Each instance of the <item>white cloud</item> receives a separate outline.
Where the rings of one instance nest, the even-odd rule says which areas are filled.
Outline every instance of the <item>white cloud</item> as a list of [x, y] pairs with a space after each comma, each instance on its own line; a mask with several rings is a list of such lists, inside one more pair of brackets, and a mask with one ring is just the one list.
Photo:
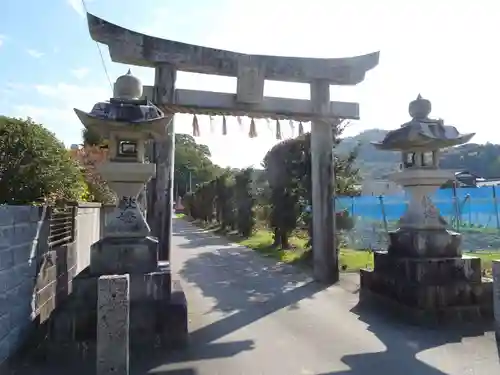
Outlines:
[[26, 52], [31, 56], [36, 59], [40, 58], [44, 56], [44, 53], [36, 50], [34, 49], [27, 49]]
[[70, 106], [81, 106], [89, 103], [90, 108], [96, 101], [109, 99], [110, 93], [109, 87], [105, 86], [78, 86], [62, 82], [54, 85], [35, 85], [35, 90], [40, 94], [52, 98], [60, 103]]
[[167, 7], [163, 6], [155, 9], [149, 20], [148, 24], [143, 27], [139, 27], [140, 31], [145, 34], [158, 37], [167, 37], [164, 33], [166, 28], [165, 25], [165, 20], [170, 18], [169, 11]]
[[0, 34], [0, 47], [2, 47], [6, 42], [11, 41], [12, 41], [12, 38], [9, 36], [5, 34]]
[[57, 138], [68, 146], [72, 143], [80, 143], [82, 127], [79, 123], [77, 118], [75, 121], [76, 115], [68, 108], [61, 108], [56, 106], [52, 107], [41, 107], [24, 104], [14, 106], [12, 116], [24, 118], [30, 117], [35, 121], [44, 125], [47, 129], [56, 134]]
[[[492, 133], [489, 129], [491, 122], [491, 108], [495, 108], [493, 92], [500, 82], [500, 74], [496, 68], [500, 59], [495, 50], [491, 48], [500, 29], [497, 19], [500, 15], [500, 7], [492, 3], [484, 2], [479, 3], [442, 1], [437, 3], [429, 0], [409, 1], [400, 4], [392, 1], [372, 2], [365, 0], [340, 1], [336, 0], [312, 0], [306, 4], [288, 6], [286, 17], [279, 17], [282, 7], [280, 2], [256, 1], [235, 3], [219, 9], [220, 13], [203, 38], [205, 45], [247, 53], [313, 57], [344, 57], [380, 50], [380, 65], [368, 73], [364, 82], [356, 87], [331, 86], [331, 100], [356, 101], [360, 103], [361, 120], [348, 130], [350, 134], [374, 127], [393, 129], [409, 119], [408, 104], [420, 92], [433, 103], [433, 117], [443, 117], [445, 122], [456, 125], [461, 132], [478, 131], [475, 142], [500, 142], [500, 133]], [[266, 82], [266, 95], [309, 97], [309, 88], [305, 84], [285, 91], [286, 83]], [[425, 19], [427, 24], [441, 25], [443, 32], [437, 34], [433, 28], [412, 28], [414, 21]], [[314, 28], [307, 25], [306, 19], [314, 19]], [[415, 54], [423, 54], [429, 58], [415, 59]], [[449, 12], [449, 6], [453, 6], [453, 13]], [[258, 13], [265, 6], [266, 12]], [[478, 66], [480, 60], [481, 69], [473, 68]]]
[[86, 77], [88, 74], [90, 70], [87, 68], [79, 68], [71, 70], [71, 74], [80, 80]]
[[67, 0], [67, 4], [79, 15], [83, 17], [85, 16], [85, 11], [81, 0]]
[[[496, 68], [500, 60], [490, 46], [494, 44], [494, 35], [498, 35], [498, 8], [470, 9], [465, 4], [455, 5], [452, 15], [444, 4], [421, 0], [402, 5], [386, 1], [386, 6], [358, 0], [349, 3], [329, 0], [311, 0], [308, 5], [290, 6], [286, 18], [281, 17], [282, 6], [277, 3], [256, 0], [212, 9], [218, 16], [198, 15], [188, 10], [175, 20], [176, 25], [166, 24], [164, 18], [170, 15], [167, 6], [153, 9], [147, 23], [140, 27], [133, 27], [149, 34], [248, 53], [321, 57], [346, 56], [378, 50], [382, 50], [380, 65], [368, 74], [365, 82], [354, 88], [331, 87], [331, 100], [359, 101], [361, 105], [362, 122], [354, 122], [348, 133], [352, 134], [372, 127], [395, 128], [408, 119], [407, 104], [420, 92], [433, 102], [435, 117], [443, 117], [447, 123], [456, 124], [462, 132], [480, 130], [475, 141], [489, 140], [499, 142], [499, 136], [485, 128], [491, 124], [491, 108], [495, 108], [495, 95], [490, 94], [500, 82], [500, 75]], [[72, 110], [73, 106], [88, 111], [96, 101], [107, 99], [111, 92], [103, 80], [99, 87], [79, 87], [65, 83], [37, 86], [35, 91], [52, 100], [49, 108], [23, 107], [33, 117], [55, 130], [59, 137], [69, 144], [79, 142], [81, 126]], [[200, 116], [201, 142], [210, 145], [216, 163], [244, 166], [259, 162], [269, 147], [275, 143], [273, 127], [270, 131], [264, 122], [258, 122], [258, 139], [248, 139], [248, 118], [241, 129], [232, 119], [228, 121], [228, 136], [222, 136], [220, 118], [212, 134], [208, 118]], [[214, 91], [235, 92], [235, 78], [178, 73], [178, 87]], [[265, 95], [308, 99], [309, 86], [279, 82], [266, 82]], [[191, 133], [192, 116], [176, 116], [177, 132]], [[437, 35], [434, 29], [411, 28], [413, 19], [425, 19], [428, 24], [442, 25], [444, 32]], [[152, 84], [153, 69], [131, 67], [133, 72], [142, 78], [144, 84]], [[79, 15], [84, 15], [80, 1], [67, 1]], [[110, 65], [112, 72], [122, 73], [123, 65]], [[176, 27], [178, 22], [188, 22], [193, 26], [189, 29]], [[212, 21], [208, 30], [202, 27], [201, 19]], [[314, 27], [307, 27], [306, 19], [314, 19]], [[482, 69], [475, 69], [480, 55]], [[290, 130], [285, 122], [282, 126], [283, 133]], [[429, 57], [418, 59], [415, 55]], [[259, 11], [265, 6], [266, 12]]]
[[6, 86], [9, 90], [18, 91], [16, 90], [21, 90], [26, 88], [26, 85], [21, 83], [12, 82], [8, 82], [6, 85]]
[[20, 117], [30, 117], [42, 124], [57, 135], [57, 137], [67, 145], [80, 142], [82, 126], [74, 112], [73, 108], [78, 108], [87, 111], [91, 109], [96, 102], [110, 98], [108, 86], [77, 86], [62, 82], [54, 85], [36, 85], [34, 88], [35, 93], [43, 96], [50, 101], [46, 106], [42, 106], [21, 103], [13, 107], [13, 113], [9, 115]]
[[19, 94], [24, 95], [24, 90], [28, 87], [22, 83], [8, 82], [3, 86], [5, 87], [0, 87], [0, 93], [5, 97], [2, 99], [12, 98], [16, 97]]
[[[49, 104], [45, 106], [40, 106], [25, 104], [15, 106], [13, 116], [24, 117], [28, 116], [41, 123], [56, 134], [58, 138], [68, 146], [81, 141], [81, 132], [83, 127], [74, 113], [73, 108], [89, 111], [96, 102], [109, 99], [110, 91], [108, 85], [94, 86], [79, 86], [62, 82], [54, 85], [35, 85], [34, 91], [49, 100]], [[201, 133], [201, 137], [197, 141], [208, 145], [212, 152], [214, 162], [225, 166], [244, 167], [259, 163], [269, 148], [276, 144], [274, 123], [269, 126], [262, 120], [257, 120], [257, 129], [259, 137], [255, 139], [248, 139], [249, 123], [251, 119], [243, 118], [243, 126], [239, 126], [235, 118], [227, 118], [228, 136], [222, 136], [222, 119], [217, 117], [211, 127], [208, 116], [198, 116]], [[175, 121], [176, 132], [192, 134], [192, 115], [177, 115]], [[287, 123], [282, 122], [282, 132], [285, 138], [291, 136], [290, 130]], [[183, 79], [185, 86], [192, 86], [190, 80]], [[234, 149], [230, 146], [228, 144], [234, 145]]]
[[[85, 17], [86, 13], [86, 9], [85, 8], [82, 0], [67, 0], [66, 2], [79, 16], [84, 17]], [[85, 3], [88, 4], [93, 2], [96, 0], [86, 0]]]

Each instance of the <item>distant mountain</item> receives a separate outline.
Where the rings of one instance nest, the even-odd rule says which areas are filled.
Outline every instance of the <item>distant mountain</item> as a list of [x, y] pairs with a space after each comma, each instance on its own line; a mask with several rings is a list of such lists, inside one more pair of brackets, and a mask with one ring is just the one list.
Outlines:
[[399, 164], [401, 161], [401, 157], [399, 153], [395, 152], [381, 151], [376, 149], [371, 143], [382, 141], [388, 131], [379, 129], [370, 129], [352, 137], [345, 137], [337, 147], [336, 151], [340, 154], [345, 154], [357, 147], [359, 152], [356, 164], [364, 178], [371, 178], [373, 179], [384, 178], [390, 173], [399, 169]]
[[[346, 137], [337, 147], [336, 152], [342, 154], [347, 153], [356, 147], [359, 147], [359, 153], [357, 161], [357, 165], [365, 178], [384, 178], [390, 173], [399, 169], [399, 164], [401, 160], [400, 154], [396, 152], [381, 151], [376, 149], [370, 142], [375, 142], [380, 141], [384, 138], [388, 131], [380, 129], [370, 129], [352, 137]], [[458, 171], [465, 170], [484, 178], [496, 178], [500, 177], [500, 145], [492, 144], [481, 144], [470, 143], [463, 145], [447, 149], [442, 154], [440, 161], [440, 165], [444, 168]]]

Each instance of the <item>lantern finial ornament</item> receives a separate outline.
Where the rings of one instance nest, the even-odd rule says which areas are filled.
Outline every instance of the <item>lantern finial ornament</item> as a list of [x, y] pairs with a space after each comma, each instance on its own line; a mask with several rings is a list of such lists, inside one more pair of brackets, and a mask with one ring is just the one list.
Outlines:
[[114, 85], [114, 97], [127, 100], [127, 99], [138, 100], [142, 95], [143, 91], [143, 87], [142, 83], [139, 78], [133, 76], [130, 69], [129, 69], [126, 75], [119, 76]]
[[417, 99], [409, 103], [409, 113], [412, 118], [417, 119], [427, 119], [432, 110], [432, 106], [430, 101], [426, 99], [422, 98], [423, 97], [419, 94], [418, 93]]

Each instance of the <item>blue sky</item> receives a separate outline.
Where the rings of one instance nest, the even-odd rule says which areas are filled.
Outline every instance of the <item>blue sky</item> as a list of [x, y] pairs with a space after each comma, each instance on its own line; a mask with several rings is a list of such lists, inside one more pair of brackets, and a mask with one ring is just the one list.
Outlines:
[[[408, 120], [407, 105], [419, 92], [433, 102], [433, 114], [456, 126], [463, 132], [477, 131], [476, 142], [500, 142], [500, 133], [496, 128], [500, 81], [499, 66], [500, 6], [490, 0], [467, 1], [463, 0], [349, 0], [320, 0], [296, 1], [274, 0], [140, 0], [86, 0], [89, 11], [110, 21], [135, 30], [164, 38], [249, 53], [319, 57], [341, 57], [381, 50], [380, 64], [361, 85], [353, 88], [331, 88], [332, 100], [360, 101], [362, 120], [352, 124], [348, 134], [375, 127], [391, 129]], [[25, 117], [29, 116], [42, 123], [68, 145], [80, 141], [81, 126], [72, 111], [73, 106], [89, 111], [95, 101], [108, 99], [111, 93], [95, 43], [90, 39], [80, 0], [1, 0], [2, 21], [0, 28], [0, 114]], [[229, 136], [222, 137], [219, 122], [211, 129], [208, 120], [201, 118], [201, 141], [209, 145], [217, 163], [239, 167], [258, 164], [266, 152], [276, 141], [265, 123], [258, 123], [259, 138], [250, 140], [246, 137], [248, 124], [242, 130], [234, 121], [230, 123]], [[235, 79], [212, 77], [183, 73], [178, 76], [178, 87], [194, 89], [235, 92]], [[267, 95], [308, 99], [309, 93], [307, 85], [266, 82], [265, 91]], [[101, 46], [111, 81], [128, 70], [127, 66], [111, 63], [106, 46]], [[152, 84], [153, 70], [132, 67], [132, 72], [146, 84]], [[176, 120], [177, 131], [190, 132], [190, 118], [179, 116]], [[287, 137], [292, 135], [292, 129], [283, 129]]]

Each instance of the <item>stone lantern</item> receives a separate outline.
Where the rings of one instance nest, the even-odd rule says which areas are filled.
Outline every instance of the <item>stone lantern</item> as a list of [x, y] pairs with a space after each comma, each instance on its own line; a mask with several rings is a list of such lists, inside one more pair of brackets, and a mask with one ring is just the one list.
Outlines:
[[156, 268], [158, 260], [157, 239], [149, 236], [150, 229], [138, 205], [137, 198], [144, 186], [154, 175], [156, 170], [154, 164], [145, 163], [145, 144], [150, 137], [158, 138], [163, 136], [169, 120], [156, 106], [146, 100], [140, 99], [142, 95], [142, 82], [132, 75], [129, 69], [127, 74], [119, 77], [114, 86], [114, 97], [107, 102], [97, 103], [90, 113], [74, 109], [84, 126], [108, 140], [108, 159], [98, 167], [98, 171], [118, 197], [118, 206], [104, 208], [103, 239], [94, 245], [91, 255], [91, 272], [96, 274], [117, 273], [127, 273], [132, 269], [146, 271]]
[[[448, 224], [440, 215], [430, 198], [435, 191], [447, 181], [454, 179], [454, 171], [439, 169], [440, 149], [461, 144], [468, 142], [475, 134], [461, 135], [454, 126], [445, 126], [442, 120], [433, 120], [428, 117], [431, 111], [431, 103], [419, 95], [417, 99], [411, 102], [409, 106], [409, 112], [412, 120], [404, 124], [397, 130], [389, 132], [381, 143], [373, 143], [377, 149], [401, 152], [403, 169], [389, 176], [389, 179], [402, 186], [410, 195], [410, 200], [407, 211], [400, 220], [400, 232], [407, 229], [411, 231], [420, 230], [419, 234], [426, 230], [445, 229]], [[434, 231], [430, 232], [435, 235]]]
[[[177, 323], [187, 321], [187, 312], [185, 300], [181, 301], [174, 300], [169, 262], [159, 260], [158, 239], [150, 235], [150, 229], [140, 209], [137, 197], [148, 181], [155, 173], [155, 165], [145, 162], [145, 142], [152, 138], [160, 139], [166, 136], [167, 126], [171, 126], [171, 116], [167, 116], [148, 100], [141, 99], [142, 87], [141, 81], [129, 72], [119, 77], [114, 86], [114, 97], [108, 101], [97, 103], [89, 113], [74, 109], [84, 126], [108, 140], [108, 151], [107, 160], [99, 166], [99, 172], [118, 196], [118, 204], [111, 206], [105, 206], [101, 217], [102, 239], [91, 246], [88, 279], [84, 289], [94, 300], [86, 304], [88, 311], [78, 311], [75, 320], [77, 325], [83, 326], [80, 331], [95, 331], [94, 327], [86, 327], [97, 322], [97, 339], [98, 365], [102, 368], [113, 368], [116, 355], [113, 350], [122, 352], [121, 364], [128, 360], [128, 341], [142, 345], [167, 339], [182, 342], [187, 340], [187, 327]], [[120, 286], [121, 291], [114, 290]]]
[[483, 306], [489, 304], [483, 294], [480, 258], [462, 256], [460, 234], [450, 230], [447, 222], [440, 214], [430, 197], [442, 184], [454, 178], [454, 171], [439, 169], [439, 157], [441, 149], [468, 142], [475, 134], [460, 134], [455, 127], [444, 125], [443, 121], [429, 118], [432, 103], [420, 96], [409, 104], [409, 112], [412, 119], [396, 130], [389, 132], [383, 141], [374, 145], [377, 149], [401, 152], [403, 170], [393, 173], [389, 178], [403, 187], [411, 195], [407, 210], [400, 219], [398, 229], [389, 233], [389, 246], [387, 250], [374, 252], [374, 270], [361, 270], [361, 298], [374, 297], [378, 300], [391, 301], [410, 315], [417, 318], [446, 319], [451, 315], [462, 316], [464, 312], [473, 311], [474, 316], [480, 316], [484, 311]]

